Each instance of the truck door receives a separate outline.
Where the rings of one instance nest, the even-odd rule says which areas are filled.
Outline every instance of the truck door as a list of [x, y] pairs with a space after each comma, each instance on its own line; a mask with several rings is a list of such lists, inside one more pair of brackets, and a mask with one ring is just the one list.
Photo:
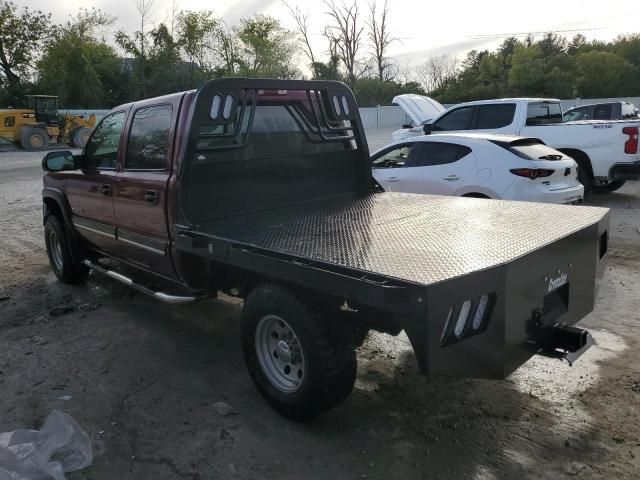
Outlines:
[[468, 147], [451, 143], [429, 141], [417, 143], [405, 170], [402, 182], [402, 192], [441, 195], [453, 195], [463, 184], [465, 179], [476, 165], [476, 158]]
[[171, 140], [174, 129], [173, 112], [178, 110], [179, 105], [169, 104], [139, 105], [135, 106], [127, 126], [126, 141], [116, 182], [114, 204], [117, 229], [118, 249], [118, 256], [152, 272], [171, 277], [175, 277], [170, 255], [166, 210], [167, 200], [166, 196], [168, 179], [170, 174]]
[[125, 111], [120, 111], [107, 115], [96, 128], [86, 145], [82, 157], [82, 167], [80, 172], [70, 174], [67, 182], [66, 195], [73, 213], [73, 223], [79, 234], [99, 249], [108, 252], [112, 252], [116, 246], [115, 233], [114, 196], [113, 196], [119, 147], [125, 118]]

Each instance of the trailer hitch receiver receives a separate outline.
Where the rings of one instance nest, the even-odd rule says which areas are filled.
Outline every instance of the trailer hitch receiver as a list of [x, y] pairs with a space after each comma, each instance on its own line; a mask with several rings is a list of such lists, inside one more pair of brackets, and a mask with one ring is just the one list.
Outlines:
[[589, 334], [587, 330], [578, 327], [559, 325], [554, 325], [551, 330], [550, 347], [554, 350], [561, 350], [569, 352], [575, 352], [587, 345]]

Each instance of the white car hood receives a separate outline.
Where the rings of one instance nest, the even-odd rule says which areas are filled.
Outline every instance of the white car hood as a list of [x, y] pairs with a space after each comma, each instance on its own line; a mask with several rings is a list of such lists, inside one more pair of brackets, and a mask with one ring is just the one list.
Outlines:
[[447, 109], [438, 102], [428, 97], [415, 94], [403, 94], [393, 98], [392, 103], [400, 106], [408, 116], [412, 119], [414, 126], [424, 125], [423, 124], [439, 115]]

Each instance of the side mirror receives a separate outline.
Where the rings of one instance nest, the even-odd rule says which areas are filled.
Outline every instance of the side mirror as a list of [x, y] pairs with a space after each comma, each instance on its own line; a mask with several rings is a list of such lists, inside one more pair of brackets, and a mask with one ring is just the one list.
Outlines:
[[404, 129], [408, 129], [412, 128], [412, 125], [410, 124], [405, 124], [400, 128]]
[[78, 157], [76, 157], [69, 151], [54, 151], [46, 154], [42, 162], [42, 167], [44, 171], [58, 171], [75, 170], [79, 168], [79, 164]]
[[428, 135], [432, 133], [432, 124], [425, 124], [423, 127], [423, 131], [425, 135]]

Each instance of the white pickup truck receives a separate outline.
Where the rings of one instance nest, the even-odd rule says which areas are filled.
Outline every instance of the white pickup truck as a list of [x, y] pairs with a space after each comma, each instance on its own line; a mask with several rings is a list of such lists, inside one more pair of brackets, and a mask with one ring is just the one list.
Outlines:
[[[579, 164], [579, 179], [586, 191], [614, 191], [621, 187], [627, 179], [640, 179], [640, 154], [638, 150], [638, 140], [640, 129], [640, 120], [600, 121], [580, 121], [563, 123], [562, 110], [560, 100], [533, 98], [511, 98], [470, 102], [457, 105], [434, 117], [420, 128], [416, 126], [399, 130], [392, 135], [395, 142], [415, 135], [459, 131], [480, 132], [515, 135], [539, 138], [548, 145], [572, 157]], [[401, 100], [397, 96], [394, 102], [400, 105], [411, 115], [403, 105], [411, 102], [411, 96]]]

